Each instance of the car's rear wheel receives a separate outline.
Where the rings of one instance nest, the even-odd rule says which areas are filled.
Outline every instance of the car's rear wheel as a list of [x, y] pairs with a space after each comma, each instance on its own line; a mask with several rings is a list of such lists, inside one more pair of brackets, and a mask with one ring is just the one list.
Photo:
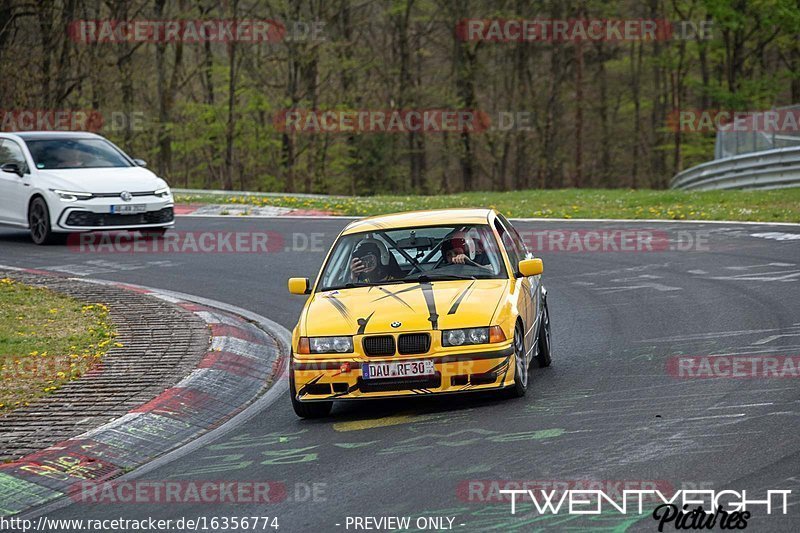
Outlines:
[[40, 197], [36, 197], [31, 203], [28, 215], [28, 220], [31, 238], [34, 243], [38, 245], [42, 245], [60, 243], [66, 241], [66, 234], [60, 234], [52, 231], [48, 207], [44, 199]]
[[513, 345], [514, 349], [515, 373], [513, 386], [509, 388], [508, 393], [509, 397], [521, 397], [525, 395], [528, 387], [528, 369], [527, 358], [524, 343], [524, 335], [522, 326], [518, 323], [515, 329]]
[[538, 353], [536, 357], [539, 367], [548, 367], [551, 363], [551, 329], [549, 315], [549, 311], [545, 300], [543, 312], [542, 320], [537, 341], [538, 343]]
[[290, 390], [292, 406], [297, 416], [310, 419], [317, 418], [323, 418], [329, 415], [332, 409], [333, 403], [332, 401], [301, 402], [296, 398], [297, 394], [295, 384], [294, 373], [290, 370]]

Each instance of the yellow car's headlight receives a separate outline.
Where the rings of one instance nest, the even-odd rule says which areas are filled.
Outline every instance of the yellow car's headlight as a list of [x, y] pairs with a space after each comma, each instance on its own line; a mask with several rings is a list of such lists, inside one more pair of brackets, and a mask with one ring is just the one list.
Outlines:
[[496, 343], [505, 341], [506, 337], [500, 326], [492, 326], [490, 327], [470, 328], [446, 330], [442, 330], [442, 346], [447, 347], [481, 344]]
[[301, 337], [298, 346], [298, 353], [303, 354], [349, 353], [353, 353], [353, 342], [351, 336], [332, 336], [330, 337]]

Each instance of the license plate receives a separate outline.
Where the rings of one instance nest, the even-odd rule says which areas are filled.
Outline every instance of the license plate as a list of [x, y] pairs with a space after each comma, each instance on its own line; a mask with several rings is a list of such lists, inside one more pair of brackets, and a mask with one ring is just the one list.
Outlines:
[[125, 205], [112, 205], [110, 208], [110, 214], [135, 214], [142, 213], [146, 212], [146, 204], [127, 204]]
[[435, 368], [434, 361], [430, 360], [424, 360], [420, 361], [400, 361], [386, 362], [362, 363], [362, 375], [363, 379], [374, 379], [397, 378], [435, 375]]

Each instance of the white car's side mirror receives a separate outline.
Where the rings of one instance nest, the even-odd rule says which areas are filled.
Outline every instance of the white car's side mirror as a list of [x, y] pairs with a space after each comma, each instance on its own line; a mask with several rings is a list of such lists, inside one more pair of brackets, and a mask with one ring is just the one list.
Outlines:
[[23, 177], [24, 174], [17, 163], [7, 163], [0, 168], [3, 172], [16, 174], [20, 177]]

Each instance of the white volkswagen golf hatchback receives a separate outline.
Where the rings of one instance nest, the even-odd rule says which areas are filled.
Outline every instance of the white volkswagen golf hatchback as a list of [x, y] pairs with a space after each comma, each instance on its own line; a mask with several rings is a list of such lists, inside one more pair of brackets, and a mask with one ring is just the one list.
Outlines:
[[77, 132], [21, 132], [17, 133], [0, 133], [0, 224], [29, 229], [34, 243], [41, 244], [57, 241], [68, 233], [104, 230], [139, 230], [143, 233], [159, 236], [174, 225], [173, 198], [167, 183], [144, 167], [144, 161], [132, 159], [111, 142], [96, 134]]

